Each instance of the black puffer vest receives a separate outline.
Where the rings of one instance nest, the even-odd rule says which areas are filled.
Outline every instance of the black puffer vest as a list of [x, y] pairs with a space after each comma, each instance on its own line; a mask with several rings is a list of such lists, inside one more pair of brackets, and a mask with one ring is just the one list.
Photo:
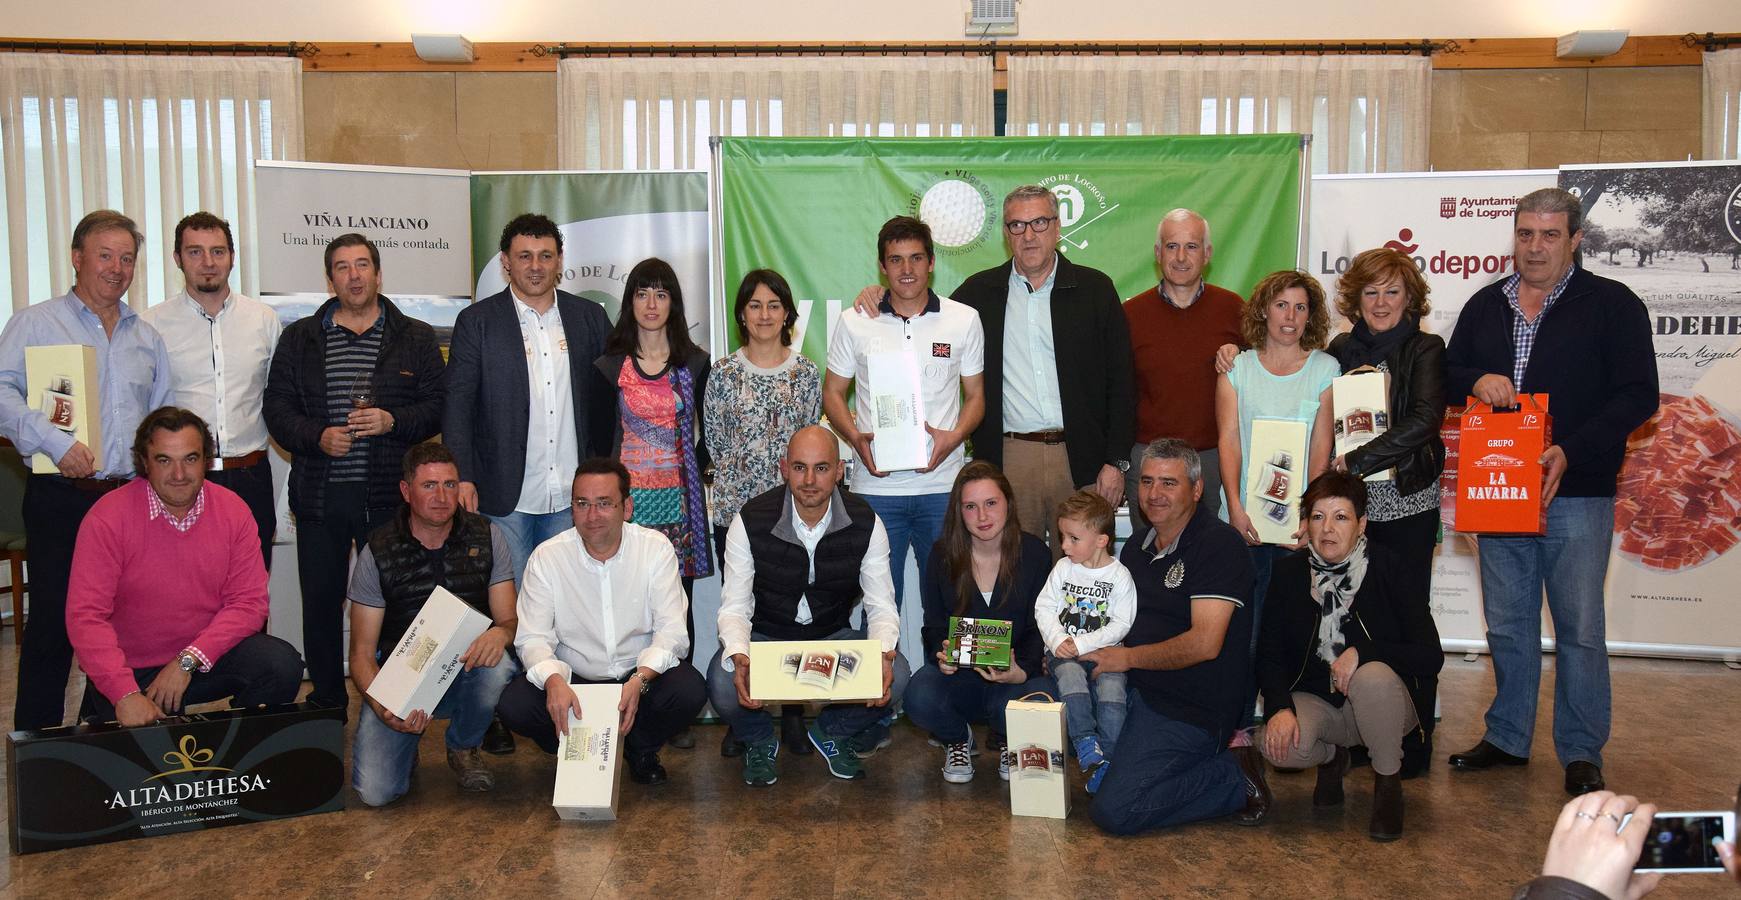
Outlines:
[[[794, 529], [792, 505], [784, 485], [749, 500], [740, 510], [755, 565], [752, 591], [755, 601], [751, 630], [776, 640], [818, 640], [849, 626], [850, 614], [861, 598], [860, 569], [877, 519], [867, 502], [839, 488], [833, 496], [829, 528], [817, 545], [814, 557], [815, 581], [806, 583], [811, 560]], [[813, 621], [806, 626], [795, 623], [799, 599], [807, 597]]]
[[402, 506], [397, 516], [371, 533], [368, 544], [377, 565], [385, 610], [377, 649], [385, 653], [393, 650], [437, 585], [442, 586], [487, 617], [491, 617], [488, 599], [489, 579], [493, 564], [489, 520], [483, 516], [457, 510], [443, 550], [443, 572], [436, 572], [428, 550], [408, 530], [408, 509]]

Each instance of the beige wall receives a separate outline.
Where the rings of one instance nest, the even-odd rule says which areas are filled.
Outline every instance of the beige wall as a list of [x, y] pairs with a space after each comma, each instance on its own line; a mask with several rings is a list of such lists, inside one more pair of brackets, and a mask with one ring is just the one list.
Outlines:
[[[1431, 164], [1438, 170], [1549, 168], [1565, 163], [1675, 160], [1699, 153], [1701, 76], [1699, 67], [1438, 71], [1433, 74]], [[555, 168], [556, 162], [554, 73], [309, 73], [304, 76], [306, 159], [317, 161], [498, 170]]]
[[1698, 66], [1642, 68], [1436, 71], [1433, 76], [1430, 162], [1438, 170], [1552, 168], [1562, 164], [1682, 160], [1700, 153], [1702, 71]]
[[305, 159], [312, 161], [490, 170], [550, 169], [556, 167], [556, 77], [554, 73], [305, 73], [304, 80]]

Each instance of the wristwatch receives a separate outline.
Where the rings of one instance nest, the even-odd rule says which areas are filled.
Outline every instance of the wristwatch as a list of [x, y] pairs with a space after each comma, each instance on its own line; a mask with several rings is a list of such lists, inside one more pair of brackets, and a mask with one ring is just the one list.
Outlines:
[[199, 665], [198, 659], [190, 653], [183, 652], [177, 659], [177, 664], [182, 672], [190, 675], [198, 669]]
[[1131, 462], [1127, 459], [1117, 459], [1109, 463], [1118, 469], [1122, 473], [1128, 473], [1131, 467]]
[[648, 693], [650, 689], [650, 682], [638, 669], [629, 677], [635, 678], [640, 680], [639, 694], [644, 695]]

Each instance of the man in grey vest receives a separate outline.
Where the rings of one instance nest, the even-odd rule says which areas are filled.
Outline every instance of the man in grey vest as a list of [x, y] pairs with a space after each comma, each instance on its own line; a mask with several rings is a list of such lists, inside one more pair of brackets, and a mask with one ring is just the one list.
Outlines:
[[[371, 533], [355, 564], [349, 587], [351, 630], [350, 675], [363, 699], [353, 747], [353, 786], [366, 805], [381, 807], [408, 792], [422, 733], [433, 718], [450, 718], [445, 734], [448, 765], [457, 773], [462, 791], [489, 791], [495, 780], [478, 752], [503, 690], [520, 671], [512, 655], [505, 652], [517, 632], [511, 557], [501, 533], [486, 517], [466, 512], [459, 503], [459, 473], [450, 450], [434, 441], [415, 445], [405, 454], [400, 489], [405, 502], [396, 516]], [[437, 585], [444, 588], [493, 621], [491, 626], [472, 642], [460, 659], [465, 667], [433, 710], [415, 710], [402, 720], [366, 694], [386, 656], [393, 651]]]

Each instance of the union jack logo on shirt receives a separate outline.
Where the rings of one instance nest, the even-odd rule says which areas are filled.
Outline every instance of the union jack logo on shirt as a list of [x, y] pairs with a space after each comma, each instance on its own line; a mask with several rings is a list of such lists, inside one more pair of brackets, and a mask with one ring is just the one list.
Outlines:
[[938, 358], [950, 358], [952, 347], [951, 343], [941, 342], [934, 342], [932, 345], [932, 356]]

